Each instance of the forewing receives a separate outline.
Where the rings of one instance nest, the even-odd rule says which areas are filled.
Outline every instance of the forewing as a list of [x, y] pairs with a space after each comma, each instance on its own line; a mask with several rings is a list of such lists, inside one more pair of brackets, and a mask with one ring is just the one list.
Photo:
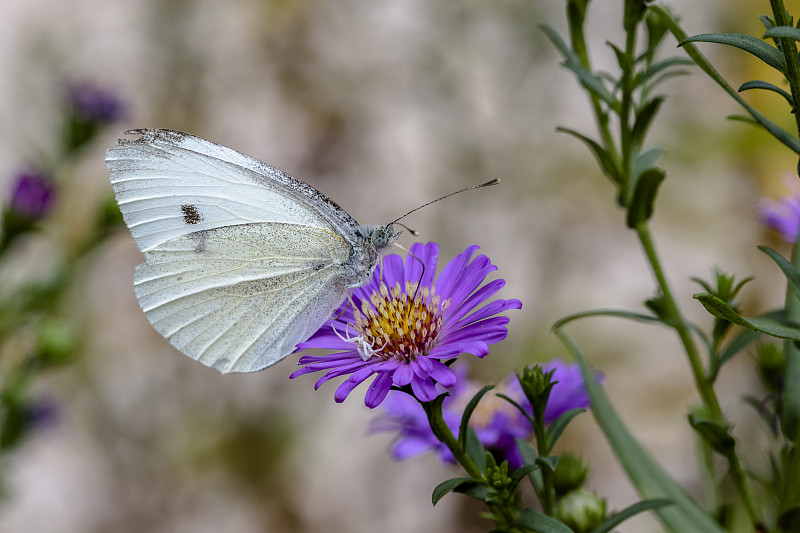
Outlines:
[[145, 254], [146, 262], [136, 268], [134, 279], [136, 294], [142, 308], [155, 328], [183, 353], [223, 372], [251, 372], [272, 365], [294, 351], [295, 345], [311, 336], [331, 315], [345, 298], [346, 290], [342, 282], [342, 265], [348, 258], [350, 246], [332, 231], [298, 225], [281, 223], [259, 223], [206, 230], [171, 239]]
[[349, 241], [359, 226], [344, 210], [312, 187], [247, 155], [185, 133], [168, 130], [135, 130], [125, 133], [139, 135], [133, 140], [120, 139], [119, 144], [106, 150], [106, 160], [112, 186], [125, 221], [141, 251], [147, 252], [168, 241], [191, 233], [234, 225], [264, 222], [279, 222], [311, 226], [336, 232]]

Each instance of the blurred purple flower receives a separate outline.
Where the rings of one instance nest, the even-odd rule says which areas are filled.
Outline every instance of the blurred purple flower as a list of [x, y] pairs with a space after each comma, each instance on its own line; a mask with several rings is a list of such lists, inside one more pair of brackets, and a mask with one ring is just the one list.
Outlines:
[[11, 186], [10, 209], [17, 214], [30, 219], [40, 219], [48, 213], [54, 200], [54, 184], [51, 178], [43, 173], [32, 170], [26, 170], [17, 174]]
[[41, 398], [25, 406], [24, 418], [24, 422], [28, 429], [42, 429], [50, 426], [58, 420], [59, 414], [59, 406], [52, 398]]
[[125, 107], [117, 95], [104, 88], [89, 82], [73, 82], [66, 85], [66, 100], [72, 109], [76, 118], [88, 122], [99, 124], [108, 124], [121, 119], [125, 113]]
[[[530, 412], [530, 405], [523, 393], [516, 374], [512, 373], [496, 388], [482, 398], [470, 419], [470, 425], [485, 448], [494, 453], [502, 460], [508, 460], [511, 467], [518, 468], [523, 462], [516, 445], [515, 439], [528, 439], [534, 433], [528, 419], [516, 408], [496, 394], [504, 394]], [[390, 452], [395, 459], [403, 460], [434, 450], [443, 462], [455, 462], [450, 450], [433, 435], [425, 411], [416, 399], [399, 391], [393, 391], [382, 404], [383, 415], [374, 421], [371, 427], [371, 432], [389, 432], [398, 434]], [[567, 365], [558, 358], [542, 366], [545, 372], [555, 369], [552, 380], [558, 382], [553, 386], [545, 413], [545, 424], [551, 423], [568, 410], [589, 407], [590, 403], [578, 365]], [[452, 432], [457, 434], [463, 411], [469, 401], [480, 388], [479, 384], [466, 378], [466, 367], [456, 365], [454, 369], [458, 378], [456, 383], [451, 389], [438, 386], [439, 392], [449, 392], [443, 403], [443, 418]]]
[[762, 199], [758, 207], [762, 224], [778, 231], [782, 238], [788, 242], [795, 242], [798, 235], [798, 227], [800, 224], [800, 195], [784, 195], [778, 200]]
[[435, 279], [439, 250], [437, 243], [417, 244], [413, 245], [405, 263], [399, 255], [385, 256], [368, 284], [353, 290], [352, 299], [357, 311], [346, 301], [335, 315], [308, 340], [298, 345], [298, 349], [319, 348], [337, 350], [334, 354], [323, 356], [304, 355], [298, 362], [305, 367], [291, 374], [291, 378], [323, 370], [328, 370], [316, 383], [315, 389], [333, 377], [348, 376], [336, 390], [334, 399], [341, 403], [356, 386], [376, 374], [366, 394], [365, 404], [372, 409], [382, 402], [393, 385], [398, 387], [409, 386], [418, 400], [431, 401], [437, 396], [436, 383], [449, 388], [456, 384], [456, 374], [441, 361], [455, 359], [459, 354], [470, 353], [483, 358], [488, 352], [488, 346], [505, 339], [509, 318], [496, 314], [522, 306], [518, 299], [488, 301], [505, 283], [501, 278], [482, 285], [487, 275], [496, 269], [487, 256], [472, 257], [478, 246], [470, 246], [446, 265], [437, 279]]

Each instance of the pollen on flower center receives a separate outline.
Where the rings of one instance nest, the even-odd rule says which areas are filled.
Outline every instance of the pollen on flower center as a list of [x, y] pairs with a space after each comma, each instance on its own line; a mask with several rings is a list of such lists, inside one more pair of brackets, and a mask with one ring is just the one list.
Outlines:
[[417, 283], [406, 282], [406, 292], [402, 291], [398, 281], [390, 290], [382, 281], [379, 288], [370, 295], [370, 302], [362, 301], [361, 310], [355, 309], [354, 314], [356, 323], [353, 327], [358, 331], [361, 342], [375, 349], [372, 354], [388, 359], [393, 357], [398, 359], [413, 360], [419, 355], [425, 354], [434, 344], [442, 326], [443, 320], [442, 316], [449, 303], [449, 299], [441, 302], [439, 295], [433, 293], [429, 287], [422, 287], [417, 291]]

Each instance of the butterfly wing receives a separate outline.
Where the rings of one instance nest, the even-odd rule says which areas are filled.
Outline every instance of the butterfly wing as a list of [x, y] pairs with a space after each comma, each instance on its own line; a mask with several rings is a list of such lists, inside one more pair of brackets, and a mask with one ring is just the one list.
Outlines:
[[148, 251], [169, 240], [189, 233], [232, 225], [266, 222], [285, 222], [327, 229], [339, 234], [353, 244], [351, 237], [357, 233], [359, 224], [335, 203], [312, 187], [272, 167], [244, 154], [185, 133], [169, 130], [133, 130], [125, 133], [139, 136], [134, 139], [120, 139], [119, 144], [106, 150], [106, 160], [112, 186], [125, 221], [141, 251]]
[[260, 223], [202, 231], [173, 239], [144, 254], [147, 261], [137, 267], [134, 275], [136, 295], [142, 308], [155, 328], [177, 348], [188, 356], [223, 372], [248, 372], [262, 369], [275, 363], [294, 351], [295, 345], [311, 336], [339, 306], [346, 294], [339, 265], [348, 258], [349, 246], [339, 237], [330, 231], [283, 223]]
[[346, 297], [346, 286], [353, 283], [353, 250], [363, 255], [363, 244], [357, 244], [358, 224], [344, 211], [315, 189], [246, 155], [184, 133], [167, 130], [139, 130], [128, 132], [140, 136], [108, 149], [106, 156], [111, 182], [126, 223], [146, 261], [135, 269], [134, 282], [137, 299], [154, 327], [184, 354], [224, 372], [260, 370], [280, 360], [317, 330]]

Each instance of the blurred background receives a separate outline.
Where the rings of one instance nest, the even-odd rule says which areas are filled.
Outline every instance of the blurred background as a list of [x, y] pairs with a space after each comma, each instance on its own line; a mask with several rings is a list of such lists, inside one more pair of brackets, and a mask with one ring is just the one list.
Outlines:
[[[494, 261], [507, 284], [500, 297], [522, 299], [524, 308], [511, 314], [510, 335], [483, 360], [470, 360], [474, 378], [493, 382], [529, 363], [567, 355], [548, 331], [553, 321], [567, 314], [595, 307], [641, 308], [655, 287], [635, 238], [614, 203], [614, 192], [583, 145], [554, 130], [559, 124], [594, 134], [588, 101], [538, 27], [543, 23], [565, 31], [564, 3], [538, 0], [463, 1], [271, 0], [115, 0], [3, 0], [0, 13], [0, 201], [8, 202], [14, 176], [28, 166], [51, 168], [58, 185], [50, 217], [34, 235], [18, 240], [0, 265], [0, 292], [55, 276], [69, 264], [70, 282], [57, 301], [55, 338], [65, 346], [66, 362], [38, 371], [27, 387], [33, 431], [1, 457], [0, 531], [83, 532], [436, 531], [484, 531], [487, 527], [468, 498], [453, 494], [432, 508], [429, 494], [438, 482], [460, 474], [431, 455], [398, 464], [387, 455], [392, 436], [367, 434], [371, 413], [357, 390], [344, 404], [334, 404], [332, 382], [314, 392], [312, 376], [289, 381], [296, 356], [260, 374], [223, 376], [179, 354], [151, 328], [133, 296], [132, 270], [142, 259], [125, 227], [115, 225], [100, 239], [94, 234], [97, 212], [114, 217], [103, 153], [126, 128], [149, 127], [181, 129], [249, 154], [309, 183], [333, 198], [361, 223], [384, 223], [441, 194], [497, 177], [503, 185], [461, 195], [417, 212], [405, 222], [442, 246], [442, 258], [450, 258], [475, 242]], [[698, 288], [689, 277], [709, 278], [714, 264], [741, 276], [757, 276], [740, 298], [747, 315], [782, 303], [782, 277], [755, 245], [786, 246], [758, 223], [756, 205], [761, 197], [781, 195], [797, 161], [755, 128], [724, 118], [740, 109], [701, 72], [693, 71], [660, 87], [669, 94], [649, 144], [667, 149], [662, 164], [669, 174], [660, 195], [652, 230], [684, 311], [705, 325], [711, 322], [691, 296]], [[607, 388], [621, 414], [652, 454], [694, 495], [702, 495], [687, 410], [697, 402], [688, 367], [673, 332], [599, 317], [571, 327], [594, 364], [605, 373]], [[112, 121], [66, 159], [57, 157], [63, 137], [63, 88], [92, 83], [120, 102]], [[589, 484], [618, 509], [638, 500], [589, 414], [569, 427], [562, 448], [578, 448], [592, 468]], [[767, 2], [672, 1], [688, 34], [731, 31], [761, 35], [757, 15], [769, 11]], [[751, 433], [754, 446], [764, 429], [740, 398], [759, 389], [751, 361], [744, 354], [724, 369], [719, 393], [739, 435]], [[613, 66], [605, 40], [620, 41], [619, 1], [589, 7], [596, 63]], [[733, 86], [763, 75], [757, 62], [733, 49], [702, 47]], [[750, 96], [770, 116], [788, 116], [778, 96]], [[0, 372], [9, 371], [24, 341], [0, 345]], [[661, 531], [654, 519], [641, 515], [620, 531]]]

